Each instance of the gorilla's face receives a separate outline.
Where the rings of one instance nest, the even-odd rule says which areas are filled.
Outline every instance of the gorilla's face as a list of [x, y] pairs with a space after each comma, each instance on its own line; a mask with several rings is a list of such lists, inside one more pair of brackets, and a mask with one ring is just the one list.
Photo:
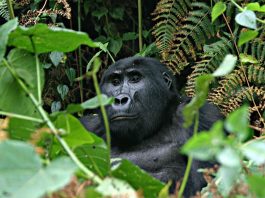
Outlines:
[[175, 96], [169, 86], [163, 75], [166, 69], [162, 64], [153, 59], [133, 58], [126, 58], [128, 59], [123, 59], [111, 66], [104, 73], [101, 83], [101, 88], [103, 93], [114, 98], [114, 102], [111, 106], [107, 107], [107, 111], [110, 123], [110, 126], [112, 137], [115, 141], [134, 144], [140, 141], [144, 138], [151, 135], [157, 131], [161, 125], [168, 118], [169, 110], [173, 98]]

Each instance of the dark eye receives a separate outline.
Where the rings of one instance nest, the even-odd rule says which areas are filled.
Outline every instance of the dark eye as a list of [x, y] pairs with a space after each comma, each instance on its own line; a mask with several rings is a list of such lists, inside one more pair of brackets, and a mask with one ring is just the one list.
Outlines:
[[142, 75], [139, 73], [135, 73], [131, 75], [130, 78], [130, 82], [135, 83], [139, 82], [142, 78]]
[[120, 83], [120, 79], [118, 78], [113, 78], [112, 80], [111, 78], [111, 82], [114, 86], [118, 86]]

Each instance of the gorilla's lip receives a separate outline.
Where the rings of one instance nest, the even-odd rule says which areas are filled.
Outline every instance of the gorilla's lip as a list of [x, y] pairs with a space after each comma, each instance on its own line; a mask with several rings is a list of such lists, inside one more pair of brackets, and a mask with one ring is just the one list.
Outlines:
[[114, 121], [127, 120], [135, 119], [139, 116], [137, 115], [133, 115], [124, 114], [120, 115], [115, 115], [111, 117], [111, 121]]

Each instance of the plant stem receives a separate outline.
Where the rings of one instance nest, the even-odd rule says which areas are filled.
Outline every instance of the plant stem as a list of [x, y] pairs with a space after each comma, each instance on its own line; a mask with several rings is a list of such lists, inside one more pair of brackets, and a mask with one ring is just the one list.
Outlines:
[[101, 178], [100, 178], [84, 166], [76, 156], [65, 141], [60, 137], [56, 128], [52, 122], [50, 120], [48, 116], [42, 107], [34, 96], [28, 89], [24, 83], [19, 78], [17, 74], [5, 59], [3, 59], [3, 61], [6, 66], [18, 83], [21, 87], [25, 93], [27, 93], [34, 105], [37, 109], [42, 117], [44, 122], [47, 123], [48, 127], [50, 128], [52, 132], [70, 157], [75, 163], [88, 177], [90, 179], [94, 182], [96, 183], [100, 183], [102, 182]]
[[1, 111], [0, 110], [0, 115], [4, 115], [7, 116], [21, 119], [35, 122], [42, 123], [43, 123], [43, 120], [36, 118], [28, 116], [18, 114], [12, 113]]
[[[81, 46], [79, 46], [78, 51], [78, 61], [79, 65], [78, 63], [79, 67], [79, 76], [82, 76], [83, 75], [82, 66], [82, 55]], [[81, 31], [81, 3], [80, 1], [82, 0], [78, 0], [78, 31]], [[78, 82], [80, 82], [80, 92], [81, 104], [84, 100], [83, 91], [83, 82], [82, 80]]]
[[[188, 160], [187, 166], [185, 171], [184, 176], [180, 189], [178, 193], [178, 198], [181, 198], [184, 192], [185, 188], [187, 184], [188, 179], [190, 172], [192, 164], [192, 160], [193, 160], [191, 156], [190, 157], [189, 155]], [[193, 136], [196, 136], [198, 131], [199, 121], [199, 112], [197, 112], [195, 116], [195, 120], [194, 127]]]
[[98, 99], [100, 106], [100, 110], [101, 110], [104, 122], [105, 130], [106, 130], [106, 134], [107, 144], [109, 151], [111, 151], [111, 144], [110, 131], [107, 115], [104, 105], [102, 103], [101, 92], [99, 86], [99, 85], [96, 74], [95, 72], [92, 72], [93, 83], [95, 88]]
[[14, 12], [12, 4], [12, 0], [6, 0], [8, 8], [10, 19], [11, 19], [15, 18]]
[[142, 4], [141, 0], [138, 0], [138, 26], [139, 42], [139, 52], [143, 51], [142, 50], [143, 43], [142, 40]]
[[30, 40], [34, 51], [35, 53], [35, 59], [36, 67], [37, 87], [38, 100], [39, 104], [42, 104], [41, 89], [41, 83], [40, 70], [40, 66], [38, 56], [38, 54], [36, 50], [36, 47], [33, 40], [32, 36], [30, 36]]

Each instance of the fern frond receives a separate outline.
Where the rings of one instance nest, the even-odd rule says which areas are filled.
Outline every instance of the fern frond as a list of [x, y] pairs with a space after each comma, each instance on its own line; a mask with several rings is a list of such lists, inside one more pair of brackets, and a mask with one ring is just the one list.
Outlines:
[[177, 30], [176, 26], [177, 26], [178, 22], [182, 20], [189, 10], [192, 2], [192, 0], [178, 0], [180, 1], [172, 0], [161, 0], [157, 5], [155, 10], [153, 13], [154, 17], [153, 20], [154, 20], [156, 24], [153, 29], [153, 32], [152, 32], [156, 39], [156, 44], [162, 55], [164, 55], [164, 60], [166, 57], [166, 53], [171, 47], [173, 43], [173, 39], [174, 35]]
[[[224, 104], [228, 104], [230, 99], [236, 96], [235, 95], [235, 94], [239, 94], [241, 92], [239, 90], [246, 85], [246, 79], [242, 70], [242, 68], [239, 68], [219, 82], [219, 87], [213, 90], [213, 92], [209, 94], [209, 100], [215, 104], [220, 105], [223, 109], [224, 107], [224, 111], [229, 111], [229, 109], [225, 109], [225, 108]], [[265, 76], [264, 67], [256, 65], [249, 65], [247, 70], [246, 71], [247, 78], [248, 82], [256, 86], [264, 87], [265, 83]], [[249, 101], [250, 99], [251, 101], [251, 97], [247, 97]]]
[[9, 18], [10, 18], [8, 9], [7, 5], [6, 0], [0, 0], [0, 16], [4, 18], [5, 20], [9, 20]]
[[185, 91], [188, 96], [190, 97], [194, 96], [195, 92], [195, 81], [198, 76], [205, 74], [209, 74], [214, 72], [219, 66], [223, 60], [226, 54], [227, 54], [232, 50], [232, 46], [231, 41], [225, 38], [221, 38], [223, 39], [212, 44], [204, 46], [204, 51], [203, 55], [199, 58], [200, 60], [195, 63], [196, 64], [192, 66], [193, 71], [192, 72], [187, 78], [187, 83]]
[[180, 22], [176, 28], [177, 30], [174, 35], [174, 39], [170, 49], [168, 49], [168, 57], [164, 61], [171, 69], [175, 73], [179, 73], [184, 68], [179, 66], [180, 63], [186, 66], [191, 58], [196, 61], [197, 57], [197, 51], [202, 49], [204, 44], [208, 38], [214, 36], [214, 29], [211, 23], [210, 18], [210, 9], [205, 3], [195, 2], [191, 4], [192, 11], [187, 13], [187, 17]]
[[256, 107], [252, 104], [250, 104], [250, 113], [256, 112], [257, 110], [262, 111], [264, 111], [265, 107], [265, 91], [264, 87], [260, 87], [253, 86], [249, 87], [243, 87], [232, 95], [230, 96], [228, 100], [224, 102], [219, 105], [221, 107], [222, 111], [222, 113], [226, 115], [233, 111], [241, 106], [244, 100], [252, 101], [252, 99], [251, 95], [254, 93], [259, 99], [259, 101], [256, 101], [257, 106]]

